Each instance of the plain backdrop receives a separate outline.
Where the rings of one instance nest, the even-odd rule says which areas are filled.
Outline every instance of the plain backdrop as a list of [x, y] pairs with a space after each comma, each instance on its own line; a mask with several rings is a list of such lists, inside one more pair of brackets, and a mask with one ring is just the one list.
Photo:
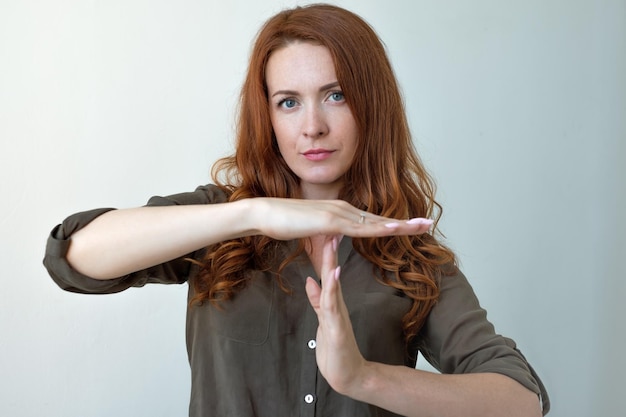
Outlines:
[[[0, 415], [14, 417], [186, 416], [190, 385], [184, 338], [186, 286], [153, 286], [108, 296], [76, 295], [59, 290], [40, 264], [49, 230], [72, 212], [103, 206], [126, 207], [141, 205], [151, 196], [186, 191], [210, 181], [208, 172], [213, 161], [231, 150], [237, 97], [253, 36], [266, 17], [299, 2], [232, 0], [0, 0], [0, 225], [2, 232], [0, 258]], [[347, 0], [335, 2], [363, 15], [383, 38], [403, 89], [416, 146], [437, 181], [444, 214], [441, 227], [498, 331], [516, 340], [549, 389], [555, 417], [624, 417], [625, 278], [626, 36], [626, 2], [603, 0], [447, 1], [425, 0]]]

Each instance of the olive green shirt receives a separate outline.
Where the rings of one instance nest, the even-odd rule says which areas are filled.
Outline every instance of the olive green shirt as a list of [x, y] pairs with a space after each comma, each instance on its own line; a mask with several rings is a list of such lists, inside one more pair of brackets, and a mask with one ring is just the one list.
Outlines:
[[[187, 312], [187, 346], [192, 378], [189, 413], [190, 417], [340, 417], [397, 416], [390, 412], [336, 393], [319, 373], [315, 358], [317, 319], [305, 293], [305, 281], [308, 276], [317, 277], [307, 256], [303, 255], [286, 266], [281, 275], [291, 288], [289, 293], [280, 289], [272, 272], [249, 271], [250, 283], [220, 310], [207, 303], [190, 307]], [[402, 331], [401, 319], [412, 302], [396, 289], [381, 284], [374, 276], [375, 268], [352, 248], [352, 239], [346, 237], [340, 242], [338, 259], [342, 269], [342, 289], [358, 345], [366, 360], [415, 368], [418, 349], [432, 365], [443, 373], [467, 373], [494, 372], [509, 376], [540, 396], [546, 414], [549, 408], [548, 397], [540, 380], [511, 340], [495, 333], [466, 278], [455, 267], [453, 274], [444, 276], [440, 283], [440, 297], [419, 334], [407, 348]], [[70, 216], [53, 230], [48, 240], [44, 263], [54, 281], [63, 289], [75, 292], [100, 294], [117, 292], [149, 283], [189, 283], [189, 297], [193, 296], [193, 280], [197, 278], [198, 268], [184, 257], [113, 280], [97, 280], [80, 274], [69, 265], [65, 257], [72, 234], [109, 209], [98, 209]], [[224, 203], [227, 198], [216, 186], [198, 187], [194, 192], [150, 199], [147, 206]], [[293, 251], [295, 242], [284, 242], [281, 248], [285, 257]], [[187, 256], [199, 260], [205, 252], [200, 250]]]

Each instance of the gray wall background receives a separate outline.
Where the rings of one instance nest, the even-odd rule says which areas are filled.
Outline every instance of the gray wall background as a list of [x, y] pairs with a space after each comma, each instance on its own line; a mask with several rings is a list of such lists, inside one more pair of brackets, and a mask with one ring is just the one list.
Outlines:
[[[64, 293], [47, 277], [41, 263], [47, 232], [70, 213], [99, 206], [127, 207], [141, 205], [152, 195], [185, 191], [207, 182], [211, 162], [230, 151], [235, 103], [252, 39], [261, 22], [278, 10], [297, 1], [158, 1], [0, 0], [0, 226], [2, 230], [0, 310], [0, 414], [4, 416], [185, 416], [190, 386], [184, 341], [185, 286], [154, 286], [110, 296], [88, 296]], [[438, 182], [444, 210], [443, 230], [498, 331], [517, 340], [550, 389], [554, 417], [623, 416], [625, 325], [625, 258], [626, 2], [605, 0], [453, 1], [401, 1], [347, 0], [336, 2], [359, 13], [374, 26], [387, 45], [402, 86], [417, 147]]]

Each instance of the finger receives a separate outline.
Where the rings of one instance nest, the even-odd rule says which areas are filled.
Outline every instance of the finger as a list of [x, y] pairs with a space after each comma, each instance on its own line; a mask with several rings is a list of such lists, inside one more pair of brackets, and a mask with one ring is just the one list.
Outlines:
[[319, 313], [320, 303], [321, 289], [317, 282], [311, 277], [308, 277], [305, 284], [305, 290], [310, 303], [316, 313]]
[[428, 232], [433, 225], [434, 224], [434, 220], [425, 218], [414, 218], [407, 221], [406, 222], [407, 225], [413, 225], [417, 226], [419, 231], [423, 233], [424, 233]]
[[420, 217], [413, 218], [408, 220], [404, 219], [399, 219], [383, 216], [357, 209], [357, 208], [344, 201], [338, 200], [334, 200], [327, 209], [337, 215], [342, 217], [350, 222], [363, 225], [381, 224], [386, 225], [409, 225], [414, 230], [419, 229], [420, 232], [425, 232], [434, 224], [433, 220]]
[[323, 267], [321, 296], [320, 303], [320, 307], [323, 312], [333, 315], [342, 311], [345, 307], [341, 290], [341, 286], [339, 282], [340, 268], [337, 264], [337, 250], [338, 240], [336, 236], [324, 244], [322, 263]]
[[400, 225], [417, 226], [419, 230], [426, 231], [433, 225], [434, 221], [430, 219], [418, 217], [407, 220], [398, 219], [375, 215], [370, 213], [361, 212], [357, 221], [357, 223], [364, 224], [369, 224]]
[[358, 221], [353, 221], [345, 225], [344, 234], [354, 237], [373, 237], [397, 235], [417, 235], [429, 232], [434, 222], [432, 220], [419, 218], [408, 220], [399, 220], [383, 218], [384, 220], [378, 219], [374, 221], [367, 220], [363, 223], [358, 223]]
[[[337, 266], [338, 260], [338, 256], [337, 252], [338, 248], [338, 238], [335, 234], [331, 236], [327, 236], [324, 242], [322, 253], [322, 262], [321, 273], [323, 278], [328, 278], [334, 274], [334, 270]], [[325, 284], [324, 279], [322, 280], [322, 286]]]

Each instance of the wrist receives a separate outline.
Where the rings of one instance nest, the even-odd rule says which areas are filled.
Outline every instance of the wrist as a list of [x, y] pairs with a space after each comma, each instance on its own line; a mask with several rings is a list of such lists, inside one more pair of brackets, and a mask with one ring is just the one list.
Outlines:
[[342, 394], [357, 400], [368, 402], [368, 398], [371, 398], [372, 394], [377, 392], [379, 385], [379, 381], [377, 368], [379, 364], [363, 359], [362, 365], [359, 367], [359, 371], [352, 380], [352, 383], [344, 387], [339, 392]]
[[233, 211], [235, 213], [236, 219], [240, 226], [240, 237], [258, 235], [263, 234], [262, 228], [264, 216], [264, 207], [265, 205], [262, 198], [247, 198], [240, 200], [228, 204], [233, 204], [237, 206], [237, 209]]

